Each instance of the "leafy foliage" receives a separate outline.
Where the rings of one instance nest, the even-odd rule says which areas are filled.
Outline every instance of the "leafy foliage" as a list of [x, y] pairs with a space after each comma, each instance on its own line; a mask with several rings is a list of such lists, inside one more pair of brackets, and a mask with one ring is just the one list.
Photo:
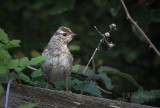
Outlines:
[[30, 78], [26, 75], [24, 73], [20, 73], [19, 76], [20, 79], [24, 81], [29, 83], [30, 82]]
[[102, 97], [101, 92], [96, 86], [94, 82], [90, 81], [89, 82], [87, 81], [85, 82], [81, 82], [75, 86], [74, 85], [75, 90], [80, 90], [78, 91], [89, 93], [96, 96], [101, 97]]
[[74, 65], [72, 68], [72, 70], [77, 71], [79, 70], [80, 66], [81, 65]]
[[40, 56], [38, 57], [32, 58], [31, 61], [29, 61], [28, 65], [34, 65], [42, 62], [43, 61], [48, 59], [48, 57]]
[[36, 78], [42, 76], [42, 72], [41, 69], [37, 69], [39, 70], [34, 71], [31, 75], [32, 78]]
[[1, 75], [6, 73], [7, 71], [7, 70], [4, 66], [0, 66], [0, 71], [1, 69], [0, 73]]
[[11, 58], [10, 54], [6, 51], [2, 49], [0, 49], [0, 55], [1, 65], [5, 66], [10, 62]]
[[98, 71], [99, 73], [103, 73], [103, 72], [108, 74], [117, 75], [128, 80], [129, 81], [135, 86], [139, 89], [142, 89], [142, 87], [137, 83], [133, 77], [127, 74], [123, 73], [116, 69], [106, 66], [104, 67], [100, 67]]
[[[86, 68], [86, 72], [84, 74], [88, 76], [89, 77], [93, 77], [94, 74], [92, 69], [88, 68], [87, 70]], [[80, 66], [78, 70], [79, 72], [83, 73], [83, 72], [85, 68], [81, 66]]]
[[15, 47], [19, 47], [20, 40], [11, 40], [13, 41], [8, 41], [10, 42], [1, 46], [2, 49], [9, 49]]
[[4, 91], [4, 90], [1, 84], [0, 86], [0, 96]]
[[7, 34], [4, 32], [5, 31], [0, 28], [0, 41], [5, 44], [7, 44], [9, 42]]
[[31, 104], [21, 105], [17, 108], [32, 108], [36, 107], [37, 103], [33, 103], [35, 104]]
[[8, 69], [16, 69], [14, 68], [18, 67], [19, 63], [19, 60], [18, 59], [14, 59], [10, 61], [8, 65]]
[[113, 86], [110, 78], [104, 73], [100, 74], [98, 74], [95, 76], [99, 79], [101, 79], [106, 88], [110, 90], [113, 89]]
[[[93, 70], [88, 68], [87, 70], [86, 68], [86, 72], [84, 74], [91, 78], [93, 77], [97, 77], [96, 78], [101, 80], [105, 86], [107, 90], [108, 88], [110, 91], [113, 87], [111, 81], [111, 79], [104, 73], [97, 74], [94, 76]], [[83, 71], [85, 68], [79, 65], [74, 65], [76, 66], [73, 66], [72, 70], [83, 73]]]
[[[0, 30], [0, 41], [3, 43], [0, 43], [1, 47], [0, 45], [0, 81], [5, 81], [3, 82], [7, 81], [12, 78], [16, 79], [18, 75], [18, 79], [22, 80], [27, 83], [32, 84], [32, 83], [29, 76], [23, 73], [22, 71], [28, 66], [37, 64], [43, 61], [49, 59], [46, 57], [41, 56], [33, 58], [30, 60], [26, 57], [19, 59], [13, 59], [9, 53], [8, 50], [9, 48], [18, 47], [20, 42], [19, 40], [15, 40], [9, 41], [7, 34], [1, 29]], [[32, 77], [37, 77], [42, 75], [41, 70], [37, 70], [36, 72], [32, 74]], [[3, 93], [3, 88], [0, 84], [0, 94]], [[14, 71], [16, 72], [18, 73], [14, 73]]]
[[145, 102], [151, 101], [155, 101], [156, 97], [160, 96], [160, 90], [151, 90], [147, 91], [141, 90], [137, 90], [139, 91], [134, 92], [131, 97], [131, 101], [132, 103], [141, 104]]

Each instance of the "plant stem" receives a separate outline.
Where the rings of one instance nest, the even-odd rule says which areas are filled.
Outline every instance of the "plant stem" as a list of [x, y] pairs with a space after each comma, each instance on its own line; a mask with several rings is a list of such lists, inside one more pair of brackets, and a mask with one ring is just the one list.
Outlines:
[[13, 78], [9, 80], [7, 87], [6, 97], [5, 104], [5, 108], [7, 108], [8, 104], [8, 99], [9, 95], [10, 85], [11, 83], [14, 79]]
[[95, 50], [88, 63], [83, 72], [84, 74], [89, 65], [96, 53], [98, 51], [101, 44], [105, 39], [105, 37], [102, 39], [101, 39], [99, 43], [97, 48]]
[[132, 18], [129, 13], [127, 8], [123, 0], [120, 0], [124, 9], [127, 16], [127, 18], [136, 28], [142, 35], [146, 40], [149, 44], [151, 48], [155, 51], [155, 52], [160, 58], [160, 53], [150, 40], [144, 32], [137, 24]]

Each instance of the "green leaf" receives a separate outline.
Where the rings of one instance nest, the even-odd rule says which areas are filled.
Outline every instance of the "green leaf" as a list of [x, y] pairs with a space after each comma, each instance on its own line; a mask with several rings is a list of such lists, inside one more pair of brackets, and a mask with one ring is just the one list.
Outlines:
[[19, 62], [19, 66], [17, 67], [15, 67], [15, 71], [19, 73], [20, 72], [26, 68], [27, 65], [28, 67], [29, 61], [28, 57], [23, 57], [25, 58], [21, 58]]
[[3, 89], [2, 85], [0, 85], [0, 97], [1, 95], [4, 91], [4, 87]]
[[3, 49], [7, 49], [15, 47], [19, 47], [20, 45], [19, 46], [20, 40], [11, 40], [13, 41], [9, 41], [9, 43], [2, 46]]
[[2, 41], [2, 43], [6, 43], [5, 44], [9, 42], [7, 34], [5, 33], [3, 29], [0, 28], [0, 41]]
[[19, 73], [26, 68], [24, 67], [17, 67], [16, 66], [15, 71]]
[[6, 74], [8, 70], [8, 69], [5, 68], [7, 67], [1, 66], [0, 67], [0, 75]]
[[11, 58], [10, 54], [6, 51], [2, 49], [0, 49], [0, 60], [1, 64], [5, 65], [4, 66], [8, 64], [10, 62]]
[[57, 90], [58, 89], [60, 90], [65, 89], [65, 82], [63, 81], [57, 81], [59, 82], [54, 82], [54, 84]]
[[11, 72], [9, 72], [9, 73], [4, 75], [0, 75], [0, 81], [4, 82], [7, 81], [9, 80], [7, 79], [15, 78], [16, 76], [16, 74]]
[[80, 82], [82, 82], [76, 79], [73, 80], [70, 76], [68, 79], [68, 83], [67, 81], [68, 85], [68, 88], [71, 90], [74, 86], [75, 85], [79, 83]]
[[74, 65], [73, 67], [72, 65], [72, 70], [77, 71], [77, 73], [80, 67], [80, 65]]
[[35, 103], [33, 104], [29, 104], [21, 105], [17, 108], [33, 108], [39, 103]]
[[111, 90], [113, 88], [111, 80], [105, 73], [100, 73], [102, 74], [98, 74], [97, 73], [96, 78], [101, 79], [107, 89]]
[[45, 60], [48, 60], [49, 58], [44, 56], [41, 56], [33, 58], [29, 61], [29, 65], [34, 65], [40, 63]]
[[82, 84], [78, 84], [75, 86], [74, 87], [75, 90], [80, 90], [78, 91], [89, 93], [95, 96], [102, 97], [100, 90], [99, 90], [94, 82], [90, 81], [89, 82], [85, 81], [85, 82], [80, 83]]
[[[84, 74], [88, 76], [89, 77], [93, 77], [93, 70], [88, 68], [87, 68]], [[83, 72], [85, 68], [85, 67], [80, 66], [79, 71], [77, 71], [82, 73], [83, 73]]]
[[22, 73], [20, 73], [19, 76], [20, 79], [26, 82], [31, 82], [29, 77], [26, 75]]
[[[35, 82], [30, 82], [30, 85], [31, 83], [34, 87], [38, 87], [45, 88], [47, 83], [43, 81], [33, 81]], [[48, 88], [54, 88], [49, 84], [48, 84]]]
[[27, 65], [28, 66], [29, 61], [28, 57], [25, 57], [20, 59], [20, 64], [19, 65], [20, 67], [24, 67], [24, 69]]
[[116, 69], [106, 66], [103, 66], [99, 68], [98, 71], [100, 73], [105, 73], [113, 75], [117, 75], [118, 76], [126, 79], [132, 83], [133, 85], [139, 89], [143, 89], [136, 81], [133, 77], [125, 73], [123, 73]]
[[98, 69], [98, 73], [105, 73], [102, 71], [106, 70], [104, 71], [113, 72], [121, 72], [119, 70], [108, 66], [102, 66]]
[[131, 101], [132, 103], [141, 104], [145, 102], [151, 101], [155, 99], [156, 97], [157, 95], [157, 97], [160, 96], [160, 90], [151, 90], [149, 91], [139, 90], [135, 92], [134, 92], [131, 97]]
[[13, 60], [11, 60], [8, 65], [7, 64], [8, 69], [16, 69], [14, 68], [18, 67], [19, 63], [19, 60], [17, 59]]
[[[80, 81], [75, 79], [75, 80], [70, 79], [72, 78], [70, 76], [68, 79], [67, 85], [68, 83], [68, 89], [70, 89], [71, 90], [75, 84], [76, 83], [78, 83]], [[54, 82], [54, 84], [56, 88], [57, 89], [61, 89], [59, 90], [65, 89], [65, 82], [64, 81], [60, 81], [58, 82]]]
[[120, 101], [127, 102], [127, 100], [128, 99], [119, 97], [115, 100]]
[[32, 78], [36, 78], [40, 76], [42, 76], [42, 72], [41, 69], [39, 69], [35, 71], [31, 74]]

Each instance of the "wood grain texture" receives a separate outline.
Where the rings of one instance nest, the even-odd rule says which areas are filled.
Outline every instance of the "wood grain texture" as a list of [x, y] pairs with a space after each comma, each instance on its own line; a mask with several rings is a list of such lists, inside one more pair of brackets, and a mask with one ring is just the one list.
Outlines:
[[[118, 101], [100, 98], [96, 97], [80, 95], [81, 94], [70, 93], [62, 91], [51, 90], [47, 89], [39, 88], [31, 86], [22, 85], [16, 84], [11, 84], [10, 92], [9, 97], [9, 101], [8, 108], [17, 108], [18, 106], [24, 104], [37, 103], [39, 104], [35, 107], [38, 108], [154, 108], [150, 106], [149, 106], [134, 104], [129, 103], [125, 102]], [[4, 92], [0, 98], [0, 108], [4, 108], [5, 100], [5, 94]]]

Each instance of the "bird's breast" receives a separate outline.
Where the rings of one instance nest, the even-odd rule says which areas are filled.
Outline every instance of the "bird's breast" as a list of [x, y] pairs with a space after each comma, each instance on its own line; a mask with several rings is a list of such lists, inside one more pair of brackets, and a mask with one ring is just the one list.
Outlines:
[[42, 56], [45, 56], [50, 58], [49, 60], [45, 60], [42, 64], [42, 69], [44, 73], [45, 73], [48, 78], [49, 76], [49, 78], [51, 82], [63, 80], [66, 76], [69, 76], [71, 72], [73, 59], [71, 54], [68, 48], [67, 50], [66, 48], [64, 49], [50, 49], [52, 50], [46, 49], [42, 54]]

